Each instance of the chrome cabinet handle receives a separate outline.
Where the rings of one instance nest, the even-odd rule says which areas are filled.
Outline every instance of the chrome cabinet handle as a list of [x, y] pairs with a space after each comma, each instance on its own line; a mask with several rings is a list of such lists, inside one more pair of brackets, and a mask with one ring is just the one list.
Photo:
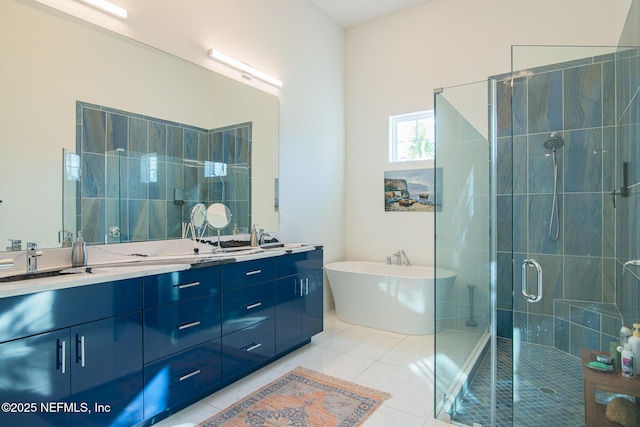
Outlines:
[[201, 282], [197, 281], [195, 282], [193, 282], [184, 284], [174, 285], [174, 287], [176, 287], [179, 289], [184, 289], [192, 287], [199, 286]]
[[246, 272], [246, 276], [254, 275], [256, 274], [260, 274], [262, 272], [260, 268], [259, 270], [257, 270]]
[[256, 343], [258, 344], [253, 344], [248, 346], [243, 349], [248, 352], [249, 352], [258, 348], [261, 347], [262, 344], [260, 343]]
[[76, 350], [77, 354], [76, 359], [76, 363], [80, 362], [81, 363], [81, 367], [85, 367], [85, 337], [83, 336], [79, 336], [81, 337], [76, 336]]
[[247, 306], [246, 307], [247, 311], [248, 310], [259, 307], [263, 304], [260, 302], [252, 304], [251, 304]]
[[62, 340], [63, 341], [59, 341], [58, 347], [59, 351], [58, 353], [59, 357], [59, 361], [58, 365], [61, 369], [61, 373], [64, 374], [66, 373], [66, 341]]
[[179, 378], [179, 380], [180, 382], [192, 377], [201, 373], [201, 370], [198, 369], [186, 374]]
[[309, 295], [309, 278], [305, 278], [305, 295]]
[[[529, 303], [533, 303], [538, 302], [542, 299], [542, 269], [540, 265], [536, 260], [532, 259], [525, 259], [522, 264], [522, 293]], [[529, 294], [528, 291], [527, 269], [529, 266], [533, 266], [536, 268], [537, 276], [537, 294]]]
[[182, 330], [197, 326], [201, 324], [201, 322], [199, 321], [196, 321], [192, 322], [184, 324], [178, 326], [178, 330]]

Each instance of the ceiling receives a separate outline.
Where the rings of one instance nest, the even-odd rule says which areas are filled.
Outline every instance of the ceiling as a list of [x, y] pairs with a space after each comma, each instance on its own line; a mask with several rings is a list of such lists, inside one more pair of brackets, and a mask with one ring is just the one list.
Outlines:
[[311, 0], [331, 18], [345, 29], [349, 29], [414, 7], [434, 1], [435, 0]]

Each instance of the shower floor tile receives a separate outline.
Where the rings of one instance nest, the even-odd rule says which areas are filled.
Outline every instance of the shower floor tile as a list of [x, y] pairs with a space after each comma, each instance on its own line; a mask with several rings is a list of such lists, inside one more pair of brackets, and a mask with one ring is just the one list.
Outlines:
[[[584, 405], [581, 360], [551, 347], [525, 343], [521, 343], [514, 355], [511, 340], [498, 338], [498, 354], [496, 426], [509, 426], [535, 427], [544, 426], [584, 426]], [[490, 401], [491, 379], [490, 353], [487, 353], [480, 367], [454, 417], [454, 421], [471, 426], [474, 422], [490, 426]], [[512, 382], [512, 360], [518, 365]]]

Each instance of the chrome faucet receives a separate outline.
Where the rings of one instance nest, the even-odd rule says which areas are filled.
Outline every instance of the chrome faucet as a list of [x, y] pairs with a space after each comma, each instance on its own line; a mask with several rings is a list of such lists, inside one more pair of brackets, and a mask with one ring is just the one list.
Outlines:
[[21, 251], [22, 245], [22, 241], [19, 239], [7, 239], [11, 242], [11, 246], [9, 246], [5, 249], [8, 251]]
[[39, 256], [38, 251], [37, 242], [27, 242], [27, 248], [26, 252], [27, 256], [27, 273], [37, 273], [37, 257]]
[[402, 266], [402, 258], [404, 258], [407, 266], [411, 266], [411, 264], [404, 250], [400, 250], [387, 257], [387, 265], [391, 265], [391, 258], [395, 256], [395, 264], [400, 266], [401, 264]]
[[259, 235], [259, 245], [261, 246], [266, 243], [265, 242], [267, 237], [272, 238], [273, 238], [273, 235], [271, 233], [267, 232], [264, 231], [264, 229], [260, 229], [259, 232], [258, 237]]
[[406, 266], [410, 267], [411, 265], [410, 261], [407, 256], [404, 250], [400, 250], [401, 255], [403, 256], [406, 262]]

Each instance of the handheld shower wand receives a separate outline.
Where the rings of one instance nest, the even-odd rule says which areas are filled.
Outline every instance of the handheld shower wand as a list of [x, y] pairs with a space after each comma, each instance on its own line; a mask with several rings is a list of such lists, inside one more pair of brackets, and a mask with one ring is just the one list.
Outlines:
[[[551, 216], [549, 226], [549, 238], [552, 242], [556, 242], [558, 239], [560, 230], [559, 221], [558, 193], [557, 189], [558, 173], [558, 165], [556, 151], [564, 146], [565, 143], [562, 137], [559, 136], [557, 132], [553, 132], [550, 136], [543, 144], [545, 148], [552, 151], [553, 170], [554, 182]], [[553, 231], [554, 227], [555, 222], [555, 232]]]

